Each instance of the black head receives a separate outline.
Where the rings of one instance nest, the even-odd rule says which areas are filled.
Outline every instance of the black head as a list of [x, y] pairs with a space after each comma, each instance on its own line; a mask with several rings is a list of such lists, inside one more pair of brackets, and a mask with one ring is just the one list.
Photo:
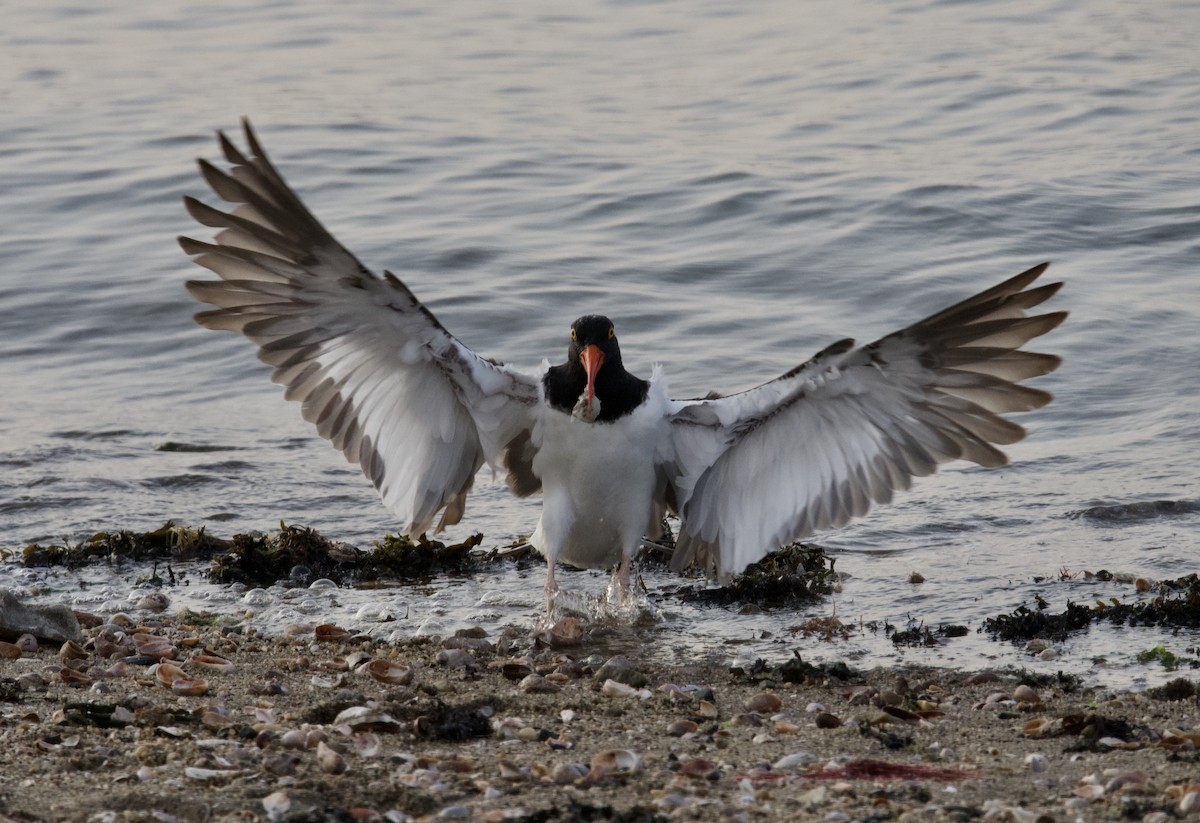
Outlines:
[[568, 355], [568, 362], [578, 362], [583, 351], [590, 345], [598, 347], [604, 356], [604, 362], [610, 367], [614, 366], [621, 367], [621, 356], [614, 325], [609, 318], [599, 315], [586, 315], [573, 322], [570, 328], [570, 341]]
[[[578, 404], [585, 403], [588, 413], [594, 413], [597, 399], [599, 411], [596, 420], [609, 423], [634, 410], [646, 397], [649, 384], [628, 373], [623, 365], [613, 323], [608, 317], [587, 314], [571, 324], [567, 363], [551, 368], [544, 379], [548, 400], [554, 407], [572, 414]], [[583, 419], [593, 420], [584, 414]]]

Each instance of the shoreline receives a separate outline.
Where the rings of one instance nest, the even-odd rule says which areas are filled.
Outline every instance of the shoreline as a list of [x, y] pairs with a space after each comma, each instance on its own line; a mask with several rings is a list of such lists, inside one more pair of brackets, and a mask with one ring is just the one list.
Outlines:
[[1146, 693], [1109, 693], [1068, 678], [895, 666], [860, 673], [844, 665], [791, 664], [732, 670], [709, 660], [677, 665], [606, 658], [567, 620], [550, 633], [466, 631], [445, 639], [420, 638], [391, 645], [329, 625], [294, 625], [276, 639], [195, 614], [176, 617], [96, 619], [76, 646], [44, 646], [0, 662], [0, 821], [46, 820], [642, 820], [1092, 820], [1106, 817], [1157, 822], [1200, 814], [1200, 689], [1184, 677]]

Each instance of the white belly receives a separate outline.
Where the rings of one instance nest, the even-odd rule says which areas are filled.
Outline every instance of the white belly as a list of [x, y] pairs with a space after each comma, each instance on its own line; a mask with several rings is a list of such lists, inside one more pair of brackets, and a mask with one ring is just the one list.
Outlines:
[[587, 423], [557, 411], [546, 409], [534, 432], [535, 443], [540, 437], [540, 444], [532, 470], [542, 478], [544, 499], [541, 519], [530, 543], [549, 558], [585, 568], [610, 568], [635, 551], [649, 522], [655, 487], [655, 455], [669, 439], [669, 424], [665, 415], [665, 405], [655, 401], [666, 396], [664, 389], [652, 386], [649, 400], [633, 413], [611, 423]]

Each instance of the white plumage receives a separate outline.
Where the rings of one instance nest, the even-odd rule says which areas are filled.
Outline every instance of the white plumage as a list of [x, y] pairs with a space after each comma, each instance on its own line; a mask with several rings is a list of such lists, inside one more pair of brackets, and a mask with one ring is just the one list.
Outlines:
[[[865, 347], [841, 340], [786, 374], [752, 390], [725, 397], [671, 401], [657, 366], [638, 406], [614, 420], [596, 419], [614, 400], [598, 396], [590, 409], [585, 394], [562, 409], [547, 398], [548, 375], [527, 374], [480, 357], [454, 338], [393, 274], [372, 275], [319, 224], [270, 164], [247, 122], [248, 158], [220, 135], [230, 174], [201, 161], [201, 171], [218, 196], [237, 205], [229, 214], [185, 197], [188, 210], [201, 224], [221, 228], [212, 244], [181, 237], [182, 248], [222, 279], [187, 283], [192, 295], [216, 308], [196, 315], [205, 327], [238, 331], [255, 342], [289, 399], [300, 400], [302, 415], [369, 478], [411, 535], [460, 521], [476, 473], [485, 462], [505, 473], [515, 494], [544, 493], [543, 512], [531, 542], [548, 558], [547, 594], [553, 595], [555, 559], [586, 567], [618, 567], [619, 580], [628, 583], [628, 561], [646, 530], [667, 510], [681, 516], [674, 568], [696, 564], [720, 578], [735, 574], [781, 544], [842, 525], [949, 460], [966, 459], [990, 467], [1007, 462], [996, 446], [1019, 441], [1025, 431], [999, 415], [1038, 408], [1051, 396], [1018, 382], [1054, 370], [1060, 359], [1019, 348], [1062, 322], [1066, 312], [1027, 316], [1062, 284], [1034, 285], [1046, 263]], [[610, 326], [616, 369], [623, 371]]]

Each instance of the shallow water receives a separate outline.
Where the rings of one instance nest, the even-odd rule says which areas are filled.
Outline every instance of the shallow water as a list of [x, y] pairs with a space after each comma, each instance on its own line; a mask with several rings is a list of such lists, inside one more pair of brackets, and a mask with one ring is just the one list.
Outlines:
[[[200, 330], [182, 280], [199, 274], [172, 242], [177, 233], [201, 233], [181, 210], [179, 196], [204, 192], [192, 159], [217, 155], [211, 132], [251, 115], [275, 160], [325, 223], [369, 265], [398, 272], [459, 337], [482, 353], [530, 367], [561, 355], [570, 319], [597, 310], [616, 318], [630, 369], [665, 363], [675, 395], [744, 388], [782, 372], [842, 335], [871, 339], [1046, 258], [1068, 285], [1054, 303], [1073, 317], [1040, 345], [1065, 357], [1063, 369], [1035, 383], [1057, 394], [1053, 405], [1019, 419], [1031, 432], [999, 472], [954, 466], [856, 524], [817, 539], [837, 551], [845, 591], [813, 612], [903, 626], [908, 617], [970, 625], [1043, 595], [1054, 604], [1132, 594], [1129, 585], [1059, 581], [1059, 570], [1101, 569], [1163, 579], [1196, 571], [1200, 516], [1195, 510], [1111, 519], [1071, 516], [1094, 506], [1197, 499], [1200, 306], [1200, 152], [1195, 139], [1200, 113], [1200, 7], [1193, 3], [733, 3], [691, 4], [616, 2], [575, 9], [544, 1], [515, 9], [366, 2], [336, 9], [325, 4], [23, 4], [7, 11], [0, 61], [0, 386], [0, 547], [175, 520], [226, 534], [288, 521], [364, 546], [397, 525], [356, 470], [309, 431], [240, 338]], [[831, 647], [787, 635], [804, 614], [745, 615], [659, 603], [665, 617], [648, 644], [664, 656], [737, 655], [844, 657], [865, 665], [903, 659], [966, 667], [1029, 661], [1018, 651], [973, 633], [934, 650], [896, 651], [880, 631]], [[390, 593], [314, 593], [321, 610], [380, 603], [409, 618], [396, 627], [536, 621], [541, 574], [510, 572]], [[1052, 664], [1115, 685], [1155, 682], [1165, 673], [1130, 660], [1159, 641], [1181, 653], [1200, 637], [1094, 626]], [[458, 537], [479, 529], [496, 546], [532, 529], [538, 508], [482, 478]], [[84, 608], [122, 600], [135, 575], [117, 570], [79, 594], [72, 576], [41, 582]], [[247, 608], [238, 592], [212, 590], [195, 577], [186, 592], [222, 609]], [[40, 576], [0, 567], [0, 582], [30, 588]], [[604, 577], [581, 572], [570, 585], [599, 593]], [[160, 450], [169, 441], [214, 448], [206, 452]], [[256, 608], [284, 620], [284, 603]], [[652, 593], [674, 581], [649, 574]]]

